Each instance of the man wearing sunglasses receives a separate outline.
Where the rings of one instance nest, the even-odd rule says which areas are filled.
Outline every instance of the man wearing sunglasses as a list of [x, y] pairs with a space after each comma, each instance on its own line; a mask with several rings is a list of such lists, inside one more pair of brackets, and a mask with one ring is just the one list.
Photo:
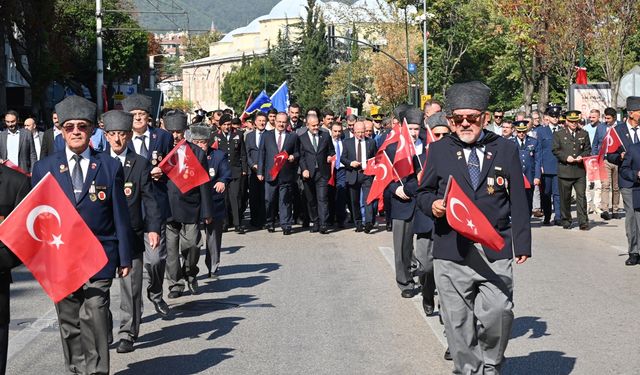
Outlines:
[[[478, 81], [451, 85], [446, 91], [446, 105], [453, 134], [430, 145], [426, 170], [418, 191], [417, 204], [424, 213], [434, 219], [434, 271], [448, 343], [454, 363], [454, 373], [499, 373], [511, 332], [513, 317], [513, 278], [512, 267], [514, 254], [518, 265], [524, 263], [531, 254], [531, 232], [522, 172], [516, 144], [482, 128], [484, 113], [489, 103], [490, 89]], [[447, 221], [444, 195], [451, 175], [463, 190], [505, 240], [505, 247], [499, 252], [480, 247], [451, 228]], [[463, 208], [457, 205], [457, 214], [463, 214]]]
[[493, 114], [493, 122], [491, 123], [487, 126], [487, 130], [491, 131], [498, 135], [502, 135], [502, 128], [504, 116], [504, 111], [502, 110], [496, 110]]
[[101, 243], [109, 262], [79, 289], [56, 304], [65, 360], [67, 368], [72, 373], [109, 374], [109, 353], [108, 340], [111, 324], [109, 288], [116, 273], [125, 278], [131, 269], [131, 249], [133, 248], [131, 226], [124, 189], [124, 176], [122, 164], [107, 153], [96, 152], [89, 147], [90, 138], [96, 118], [96, 104], [78, 96], [69, 96], [55, 106], [66, 145], [64, 150], [53, 154], [36, 163], [33, 170], [32, 181], [33, 187], [50, 172], [66, 194], [60, 199], [69, 199], [87, 225]]

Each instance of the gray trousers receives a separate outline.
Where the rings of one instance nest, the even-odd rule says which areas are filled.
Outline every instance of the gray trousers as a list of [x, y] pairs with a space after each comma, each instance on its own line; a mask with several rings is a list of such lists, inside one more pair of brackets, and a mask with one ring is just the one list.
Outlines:
[[434, 260], [435, 275], [448, 344], [454, 363], [454, 374], [499, 374], [510, 335], [513, 318], [512, 285], [512, 259], [489, 262], [482, 251], [472, 248], [462, 263], [439, 259]]
[[413, 228], [411, 220], [405, 221], [406, 220], [393, 219], [393, 243], [395, 259], [395, 266], [396, 280], [398, 287], [402, 290], [411, 290], [415, 288], [413, 277], [410, 271], [411, 262], [413, 253]]
[[532, 205], [532, 209], [535, 210], [540, 210], [541, 208], [540, 187], [541, 186], [538, 185], [534, 186], [534, 191]]
[[633, 207], [632, 188], [621, 188], [620, 191], [622, 196], [624, 211], [625, 209], [625, 231], [628, 242], [628, 250], [629, 254], [640, 254], [640, 250], [638, 244], [638, 220], [640, 220], [640, 215], [636, 215], [635, 211]]
[[120, 278], [120, 307], [121, 313], [119, 334], [118, 335], [119, 339], [123, 339], [133, 342], [137, 339], [142, 315], [142, 297], [143, 269], [142, 253], [137, 257], [132, 259], [132, 267], [129, 274], [124, 278]]
[[214, 273], [217, 271], [220, 261], [222, 230], [224, 219], [214, 219], [211, 223], [205, 226], [206, 240], [205, 264], [209, 272]]
[[418, 262], [417, 274], [419, 275], [422, 286], [422, 293], [423, 299], [427, 300], [430, 304], [434, 304], [434, 299], [436, 286], [435, 281], [433, 263], [434, 260], [433, 255], [433, 242], [431, 237], [431, 233], [422, 233], [416, 235], [415, 252], [415, 257]]
[[166, 239], [166, 227], [164, 224], [161, 229], [159, 245], [154, 249], [151, 248], [148, 240], [148, 234], [144, 233], [144, 244], [145, 248], [144, 257], [144, 267], [147, 272], [149, 279], [149, 283], [147, 289], [147, 297], [152, 301], [157, 303], [163, 300], [163, 283], [164, 279], [167, 254]]
[[108, 334], [111, 326], [109, 308], [110, 301], [109, 290], [112, 283], [111, 279], [90, 281], [55, 305], [57, 312], [65, 362], [70, 372], [85, 374], [109, 374], [110, 369], [109, 360]]
[[184, 287], [183, 278], [190, 282], [194, 280], [198, 273], [198, 269], [197, 265], [200, 254], [200, 250], [198, 246], [200, 232], [197, 224], [193, 224], [173, 222], [168, 222], [166, 228], [167, 257], [166, 262], [166, 275], [169, 282], [169, 291], [183, 291]]

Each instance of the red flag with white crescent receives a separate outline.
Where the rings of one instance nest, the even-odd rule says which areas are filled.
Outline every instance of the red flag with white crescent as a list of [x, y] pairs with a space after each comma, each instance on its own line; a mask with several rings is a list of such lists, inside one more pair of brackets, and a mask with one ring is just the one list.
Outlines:
[[386, 152], [378, 152], [375, 158], [375, 162], [373, 167], [375, 172], [374, 178], [367, 198], [366, 203], [369, 204], [375, 200], [378, 199], [382, 200], [382, 198], [385, 188], [394, 180], [393, 175], [393, 166]]
[[620, 147], [624, 147], [622, 142], [615, 128], [611, 126], [607, 131], [606, 135], [603, 140], [598, 156], [601, 158], [606, 154], [616, 152]]
[[461, 235], [472, 241], [477, 242], [495, 251], [502, 251], [505, 245], [504, 239], [500, 235], [482, 212], [465, 194], [453, 177], [451, 177], [449, 191], [446, 197], [446, 218], [449, 226]]
[[402, 178], [410, 175], [414, 172], [413, 163], [413, 157], [416, 153], [412, 138], [409, 133], [407, 124], [405, 119], [401, 128], [400, 129], [400, 134], [398, 138], [398, 143], [394, 157], [393, 166], [399, 178]]
[[388, 145], [398, 142], [399, 137], [401, 132], [401, 128], [400, 124], [396, 124], [387, 135], [387, 136], [384, 141], [381, 145], [378, 151], [382, 151], [385, 150]]
[[288, 159], [289, 155], [288, 155], [287, 151], [284, 150], [274, 156], [274, 164], [270, 171], [269, 172], [272, 179], [276, 179], [276, 178], [280, 171], [283, 167]]
[[51, 174], [47, 174], [0, 225], [0, 239], [28, 268], [52, 300], [56, 303], [75, 291], [101, 270], [107, 263], [107, 258], [102, 245], [67, 198], [65, 193]]
[[586, 176], [588, 181], [600, 181], [601, 179], [603, 166], [603, 162], [597, 154], [592, 156], [588, 156], [582, 158], [586, 172]]
[[532, 186], [529, 180], [523, 172], [524, 184], [524, 188], [527, 189], [531, 189], [532, 187]]
[[209, 181], [210, 177], [185, 139], [182, 139], [160, 163], [158, 166], [163, 172], [178, 188], [183, 194]]

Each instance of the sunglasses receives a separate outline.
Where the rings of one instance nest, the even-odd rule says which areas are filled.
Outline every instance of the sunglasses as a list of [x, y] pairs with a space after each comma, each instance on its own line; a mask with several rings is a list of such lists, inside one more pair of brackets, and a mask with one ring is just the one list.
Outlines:
[[458, 125], [462, 124], [465, 120], [470, 124], [475, 124], [479, 121], [481, 116], [482, 116], [482, 113], [478, 113], [480, 114], [467, 115], [453, 114], [453, 115], [449, 117], [456, 125]]
[[502, 118], [505, 116], [501, 115], [494, 115], [494, 118]]
[[90, 129], [90, 125], [86, 124], [67, 124], [62, 127], [65, 132], [69, 133], [73, 132], [75, 128], [82, 132], [86, 132]]
[[434, 132], [433, 132], [434, 137], [438, 138], [443, 137], [449, 133], [447, 132], [440, 133]]

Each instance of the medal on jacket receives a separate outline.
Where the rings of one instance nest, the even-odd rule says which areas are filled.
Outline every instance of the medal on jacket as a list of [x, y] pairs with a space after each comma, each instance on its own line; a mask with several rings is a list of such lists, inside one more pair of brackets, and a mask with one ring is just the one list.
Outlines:
[[153, 150], [155, 151], [152, 151], [151, 162], [152, 165], [157, 165], [159, 160], [159, 156], [157, 150]]
[[95, 181], [93, 181], [89, 189], [89, 197], [92, 202], [95, 202], [97, 199], [96, 192]]
[[124, 193], [126, 197], [130, 197], [132, 193], [133, 183], [131, 182], [126, 182], [124, 185]]
[[216, 173], [214, 168], [209, 168], [209, 173], [210, 177], [214, 177]]
[[494, 184], [495, 184], [494, 179], [493, 177], [488, 177], [487, 180], [487, 190], [488, 194], [492, 195], [495, 191]]

